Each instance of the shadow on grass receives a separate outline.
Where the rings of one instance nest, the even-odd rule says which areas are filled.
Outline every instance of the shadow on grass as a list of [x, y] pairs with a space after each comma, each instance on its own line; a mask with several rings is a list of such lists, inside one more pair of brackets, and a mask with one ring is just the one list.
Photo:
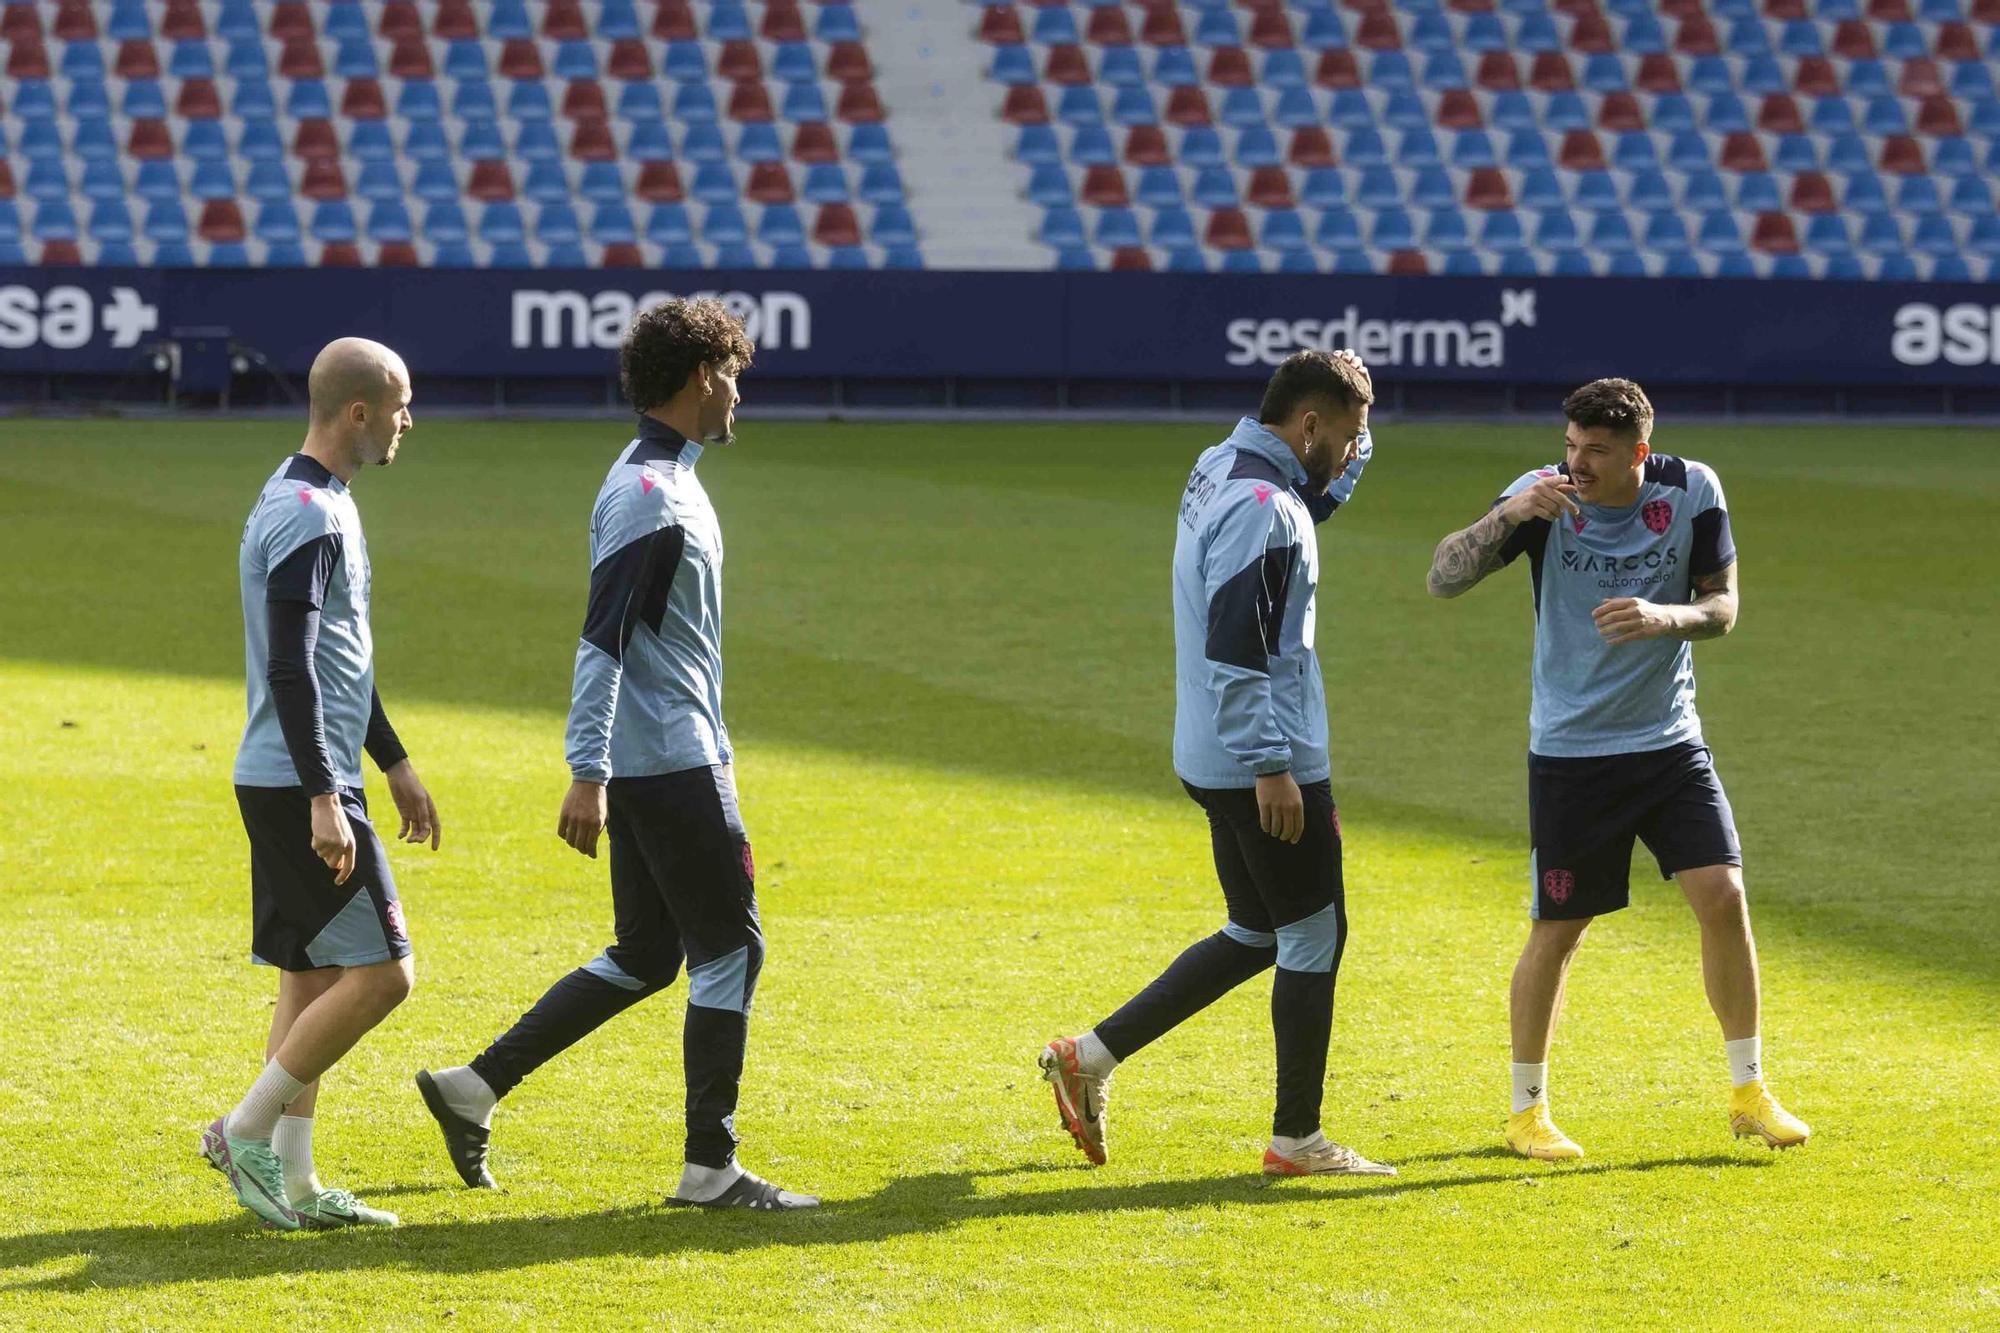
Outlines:
[[[1428, 1178], [1272, 1181], [1256, 1176], [1100, 1184], [981, 1195], [978, 1182], [1073, 1170], [1037, 1164], [987, 1171], [941, 1172], [899, 1179], [862, 1198], [833, 1201], [817, 1212], [784, 1215], [724, 1213], [652, 1205], [572, 1215], [418, 1224], [397, 1228], [278, 1238], [256, 1231], [247, 1214], [177, 1227], [122, 1226], [0, 1238], [0, 1273], [74, 1259], [82, 1262], [60, 1275], [0, 1283], [0, 1291], [21, 1292], [142, 1288], [209, 1279], [237, 1280], [305, 1271], [320, 1273], [418, 1269], [428, 1273], [468, 1274], [618, 1256], [653, 1257], [680, 1253], [728, 1254], [774, 1246], [858, 1244], [941, 1231], [967, 1221], [1239, 1206], [1338, 1204], [1532, 1180], [1554, 1184], [1567, 1177], [1682, 1169], [1761, 1169], [1769, 1163], [1749, 1156], [1711, 1155], [1557, 1167], [1530, 1164]], [[362, 1192], [364, 1197], [391, 1194], [394, 1188]]]

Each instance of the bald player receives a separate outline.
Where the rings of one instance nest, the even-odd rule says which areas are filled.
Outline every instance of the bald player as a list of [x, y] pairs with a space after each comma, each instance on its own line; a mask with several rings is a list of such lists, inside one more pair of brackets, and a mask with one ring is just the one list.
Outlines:
[[266, 482], [244, 529], [239, 558], [246, 650], [248, 720], [234, 766], [235, 791], [250, 845], [253, 914], [252, 961], [278, 969], [278, 988], [263, 1070], [236, 1107], [202, 1133], [200, 1153], [228, 1178], [239, 1200], [273, 1229], [290, 1230], [397, 1224], [396, 1215], [364, 1205], [346, 1190], [322, 1187], [313, 1168], [311, 1134], [320, 1078], [410, 993], [414, 975], [409, 938], [383, 845], [368, 817], [361, 766], [363, 749], [385, 775], [405, 842], [440, 844], [437, 810], [385, 715], [374, 685], [368, 607], [371, 569], [350, 484], [364, 467], [389, 465], [412, 422], [410, 377], [400, 357], [378, 342], [346, 337], [324, 347], [310, 371], [310, 424], [304, 443]]

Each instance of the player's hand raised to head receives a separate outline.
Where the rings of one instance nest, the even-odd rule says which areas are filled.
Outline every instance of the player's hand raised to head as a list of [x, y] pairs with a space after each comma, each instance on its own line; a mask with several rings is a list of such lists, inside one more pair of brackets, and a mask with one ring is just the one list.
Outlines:
[[428, 841], [435, 851], [441, 844], [441, 826], [434, 801], [417, 775], [411, 762], [405, 757], [385, 774], [392, 799], [402, 820], [398, 840], [414, 844]]
[[1264, 833], [1288, 843], [1296, 844], [1302, 839], [1304, 828], [1304, 814], [1302, 793], [1291, 773], [1287, 772], [1259, 776], [1256, 781], [1256, 790], [1260, 827]]
[[1566, 514], [1572, 517], [1580, 516], [1580, 508], [1575, 498], [1578, 488], [1567, 476], [1552, 473], [1539, 479], [1534, 484], [1503, 501], [1501, 508], [1504, 516], [1515, 526], [1537, 519], [1554, 520]]
[[565, 842], [576, 850], [595, 859], [600, 837], [608, 821], [608, 804], [605, 786], [597, 783], [576, 779], [563, 800], [559, 817], [558, 834]]
[[356, 866], [356, 841], [350, 824], [336, 794], [326, 794], [311, 798], [311, 840], [314, 852], [334, 871], [336, 886], [344, 885]]

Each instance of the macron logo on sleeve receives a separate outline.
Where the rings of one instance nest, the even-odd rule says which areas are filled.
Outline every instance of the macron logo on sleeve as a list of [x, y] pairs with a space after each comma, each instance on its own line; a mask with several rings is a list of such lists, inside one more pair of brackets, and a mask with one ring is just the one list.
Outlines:
[[1253, 488], [1258, 503], [1262, 506], [1266, 504], [1274, 493], [1273, 487], [1259, 483]]
[[308, 487], [303, 487], [299, 489], [298, 494], [302, 504], [309, 506], [312, 502], [313, 496], [313, 490]]
[[642, 469], [640, 480], [643, 493], [650, 494], [653, 489], [664, 484], [664, 479], [650, 468]]

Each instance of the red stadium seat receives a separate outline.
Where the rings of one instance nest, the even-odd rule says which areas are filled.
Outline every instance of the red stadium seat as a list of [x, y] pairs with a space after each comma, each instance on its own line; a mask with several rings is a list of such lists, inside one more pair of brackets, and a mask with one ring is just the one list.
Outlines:
[[609, 108], [603, 86], [596, 80], [579, 79], [571, 81], [566, 87], [560, 110], [563, 117], [575, 121], [593, 120], [602, 121], [609, 118]]
[[1660, 8], [1663, 15], [1678, 20], [1705, 15], [1703, 0], [1660, 0]]
[[1232, 87], [1242, 87], [1253, 86], [1257, 80], [1247, 53], [1241, 47], [1217, 47], [1211, 55], [1206, 80], [1213, 85]]
[[1149, 4], [1141, 23], [1140, 36], [1145, 43], [1156, 46], [1184, 46], [1188, 44], [1187, 35], [1178, 11], [1172, 4]]
[[811, 164], [839, 161], [840, 150], [831, 127], [823, 122], [801, 123], [795, 131], [791, 152], [792, 160]]
[[1036, 85], [1016, 85], [1009, 87], [1003, 105], [1002, 116], [1007, 122], [1018, 125], [1040, 125], [1049, 123], [1050, 117], [1045, 98], [1040, 87]]
[[473, 161], [472, 169], [464, 191], [468, 197], [483, 202], [510, 202], [515, 196], [515, 188], [510, 171], [505, 161], [498, 159]]
[[1574, 91], [1576, 86], [1574, 76], [1566, 57], [1561, 52], [1542, 52], [1536, 54], [1533, 60], [1529, 77], [1529, 86], [1539, 92], [1563, 92]]
[[1841, 80], [1831, 61], [1824, 57], [1803, 57], [1799, 62], [1794, 79], [1794, 86], [1799, 94], [1807, 96], [1821, 96], [1838, 95], [1841, 91]]
[[268, 30], [272, 37], [282, 39], [302, 38], [311, 39], [317, 35], [310, 6], [295, 2], [280, 3], [274, 6]]
[[1123, 153], [1123, 160], [1132, 165], [1143, 166], [1171, 165], [1174, 159], [1163, 131], [1156, 125], [1138, 125], [1129, 129]]
[[207, 34], [205, 22], [198, 0], [168, 0], [158, 31], [159, 36], [168, 40], [183, 40], [204, 38]]
[[1442, 128], [1461, 130], [1481, 128], [1484, 123], [1478, 100], [1469, 89], [1453, 89], [1441, 93], [1435, 120], [1438, 126]]
[[1593, 131], [1580, 129], [1568, 131], [1564, 136], [1558, 156], [1558, 164], [1566, 170], [1579, 171], [1594, 171], [1607, 169], [1601, 142]]
[[1258, 11], [1251, 20], [1248, 39], [1251, 45], [1265, 50], [1290, 49], [1297, 43], [1290, 23], [1282, 9], [1269, 8]]
[[1848, 59], [1872, 59], [1878, 55], [1872, 28], [1866, 22], [1857, 20], [1845, 20], [1837, 24], [1831, 47], [1835, 55]]
[[665, 41], [691, 40], [699, 35], [687, 0], [660, 0], [650, 30], [653, 37]]
[[375, 263], [380, 267], [414, 268], [420, 264], [418, 252], [413, 244], [407, 241], [382, 242], [377, 249]]
[[1452, 0], [1448, 7], [1456, 12], [1471, 14], [1492, 12], [1495, 6], [1492, 0]]
[[503, 78], [518, 80], [539, 80], [545, 77], [545, 69], [538, 44], [531, 39], [511, 39], [504, 43], [498, 64], [498, 73]]
[[136, 159], [153, 159], [170, 158], [174, 156], [174, 147], [169, 128], [165, 121], [154, 119], [140, 119], [133, 122], [128, 140], [127, 154]]
[[1083, 203], [1098, 207], [1126, 207], [1130, 205], [1130, 196], [1124, 174], [1118, 167], [1106, 163], [1088, 167], [1079, 195]]
[[240, 242], [245, 238], [246, 230], [240, 208], [235, 200], [218, 199], [205, 202], [196, 230], [202, 239], [212, 242]]
[[1351, 50], [1344, 48], [1334, 48], [1323, 52], [1315, 71], [1314, 80], [1317, 86], [1332, 90], [1352, 89], [1361, 87], [1361, 78], [1357, 60]]
[[389, 63], [389, 75], [401, 79], [430, 79], [435, 77], [435, 68], [428, 43], [420, 36], [405, 35], [394, 38]]
[[1097, 6], [1090, 9], [1085, 34], [1086, 40], [1093, 44], [1105, 46], [1130, 46], [1133, 42], [1133, 33], [1126, 15], [1121, 9], [1115, 6]]
[[1114, 251], [1110, 268], [1114, 271], [1150, 271], [1153, 267], [1151, 259], [1147, 251], [1140, 247], [1120, 247]]
[[[1946, 22], [1938, 26], [1935, 47], [1936, 56], [1940, 59], [1956, 62], [1974, 61], [1981, 58], [1978, 41], [1968, 26], [1962, 22]], [[2000, 13], [1983, 21], [1989, 24], [2000, 23]], [[2000, 0], [1996, 0], [1995, 9], [2000, 11]]]
[[543, 22], [542, 32], [544, 37], [554, 40], [580, 40], [590, 37], [590, 30], [582, 9], [576, 0], [550, 0]]
[[1227, 250], [1246, 250], [1252, 248], [1252, 233], [1247, 217], [1240, 209], [1226, 208], [1212, 212], [1204, 232], [1204, 243], [1211, 248]]
[[1429, 262], [1423, 251], [1407, 249], [1391, 252], [1387, 272], [1393, 276], [1423, 276], [1429, 273]]
[[0, 38], [12, 43], [28, 40], [40, 42], [43, 32], [39, 11], [33, 3], [10, 3], [0, 9]]
[[316, 42], [311, 37], [296, 37], [285, 40], [279, 57], [278, 72], [285, 78], [294, 80], [323, 78], [325, 73], [322, 58]]
[[386, 38], [421, 37], [423, 33], [422, 15], [412, 0], [386, 0], [377, 30], [380, 35]]
[[1750, 243], [1752, 249], [1773, 254], [1797, 254], [1801, 248], [1793, 220], [1787, 212], [1764, 212], [1757, 215]]
[[331, 268], [357, 268], [362, 266], [363, 262], [360, 250], [356, 243], [349, 241], [329, 241], [322, 246], [320, 266]]
[[656, 203], [674, 203], [683, 201], [685, 194], [676, 163], [669, 161], [653, 161], [642, 164], [633, 191], [639, 199]]
[[82, 264], [82, 254], [77, 241], [64, 239], [45, 241], [38, 263], [44, 267], [63, 267], [76, 266]]
[[1899, 175], [1924, 175], [1927, 169], [1923, 149], [1913, 137], [1906, 135], [1893, 135], [1885, 138], [1880, 159], [1882, 170]]
[[477, 38], [481, 32], [475, 10], [469, 0], [440, 0], [437, 13], [433, 20], [432, 33], [439, 38], [448, 40]]
[[1795, 177], [1790, 195], [1789, 205], [1793, 210], [1806, 213], [1834, 213], [1838, 208], [1831, 183], [1822, 172], [1804, 172]]
[[865, 81], [856, 81], [842, 85], [835, 107], [835, 115], [841, 121], [848, 124], [879, 123], [885, 119], [885, 112], [873, 84]]
[[578, 121], [572, 132], [569, 150], [569, 158], [580, 161], [617, 161], [619, 156], [617, 144], [607, 123], [602, 120], [590, 121]]
[[827, 246], [848, 246], [861, 244], [861, 230], [853, 206], [846, 204], [834, 203], [821, 206], [813, 227], [812, 236], [816, 243]]
[[791, 0], [769, 0], [759, 31], [763, 39], [774, 43], [803, 41], [807, 39], [807, 28], [797, 5]]
[[1170, 90], [1165, 116], [1168, 123], [1186, 128], [1213, 125], [1213, 118], [1209, 104], [1202, 89], [1194, 86], [1180, 86]]
[[1330, 138], [1325, 129], [1317, 126], [1303, 126], [1294, 131], [1287, 155], [1288, 162], [1296, 166], [1307, 168], [1337, 166], [1337, 156]]
[[1656, 94], [1681, 92], [1682, 86], [1678, 66], [1672, 57], [1664, 53], [1654, 53], [1642, 57], [1636, 77], [1636, 86], [1643, 91]]
[[1736, 132], [1726, 135], [1720, 154], [1721, 165], [1726, 170], [1742, 173], [1760, 173], [1769, 171], [1769, 164], [1761, 141], [1755, 134], [1747, 132]]
[[221, 99], [213, 81], [206, 79], [190, 79], [182, 82], [175, 104], [175, 114], [183, 118], [206, 120], [220, 118], [222, 112]]
[[1354, 38], [1355, 45], [1372, 50], [1399, 50], [1403, 44], [1400, 32], [1393, 15], [1384, 11], [1364, 15]]
[[9, 199], [15, 197], [16, 187], [10, 162], [5, 157], [0, 157], [0, 199]]
[[866, 49], [859, 41], [834, 42], [829, 50], [826, 62], [826, 74], [837, 81], [873, 80], [874, 70]]
[[1969, 7], [1970, 17], [1975, 21], [1990, 25], [2000, 24], [2000, 0], [1971, 0]]
[[649, 80], [653, 75], [653, 66], [646, 43], [638, 39], [622, 39], [613, 43], [607, 62], [608, 77], [626, 82]]
[[60, 0], [52, 27], [52, 33], [57, 39], [65, 41], [96, 41], [99, 35], [96, 20], [89, 0]]
[[1633, 94], [1625, 92], [1614, 92], [1605, 94], [1599, 108], [1598, 127], [1608, 132], [1640, 131], [1646, 129], [1646, 117], [1637, 99]]
[[1019, 15], [1012, 5], [990, 5], [983, 11], [977, 34], [980, 41], [996, 45], [1017, 45], [1025, 42], [1026, 34]]
[[1878, 22], [1904, 22], [1911, 21], [1913, 16], [1907, 0], [1868, 0], [1866, 11], [1867, 17]]
[[382, 88], [376, 79], [350, 79], [344, 89], [339, 112], [345, 118], [357, 120], [383, 119], [387, 114], [387, 107]]
[[1675, 33], [1674, 50], [1683, 55], [1712, 55], [1720, 53], [1720, 44], [1714, 25], [1704, 16], [1691, 16], [1680, 23]]
[[293, 138], [293, 154], [303, 159], [338, 156], [340, 149], [340, 141], [331, 123], [322, 119], [306, 119], [299, 122]]
[[1574, 22], [1569, 37], [1569, 45], [1572, 50], [1588, 54], [1612, 53], [1617, 49], [1615, 40], [1609, 26], [1601, 16], [1592, 14], [1580, 17]]
[[1757, 128], [1764, 133], [1782, 134], [1805, 133], [1805, 126], [1802, 114], [1794, 98], [1786, 94], [1770, 94], [1765, 96], [1760, 106], [1757, 121]]
[[1094, 79], [1089, 65], [1080, 48], [1073, 45], [1058, 45], [1050, 48], [1043, 76], [1047, 82], [1061, 86], [1081, 86], [1093, 83]]
[[1497, 168], [1476, 168], [1468, 179], [1466, 202], [1469, 208], [1491, 211], [1510, 209], [1514, 206], [1510, 185], [1504, 172]]
[[1245, 196], [1250, 204], [1261, 208], [1290, 208], [1297, 205], [1289, 173], [1282, 167], [1270, 166], [1253, 169]]
[[146, 39], [133, 39], [120, 42], [114, 68], [117, 77], [128, 80], [141, 79], [158, 79], [162, 70], [153, 42]]
[[46, 48], [39, 37], [24, 36], [14, 39], [10, 48], [5, 70], [8, 77], [14, 79], [48, 79], [52, 73]]
[[745, 191], [746, 198], [764, 204], [788, 204], [796, 202], [796, 195], [790, 173], [782, 162], [760, 162], [752, 165]]
[[349, 191], [339, 161], [331, 157], [316, 157], [307, 162], [301, 178], [299, 193], [304, 197], [316, 200], [345, 199]]
[[1518, 91], [1522, 85], [1520, 74], [1513, 53], [1508, 51], [1488, 51], [1481, 55], [1475, 77], [1476, 86], [1482, 90], [1494, 92]]
[[602, 266], [606, 268], [641, 268], [647, 266], [643, 252], [635, 242], [618, 242], [605, 245], [602, 255]]
[[1556, 13], [1573, 20], [1588, 16], [1599, 16], [1599, 11], [1596, 0], [1554, 0], [1552, 7]]
[[740, 40], [725, 43], [717, 57], [716, 68], [718, 74], [732, 81], [761, 80], [764, 73], [757, 46], [749, 41]]
[[1779, 21], [1787, 21], [1808, 19], [1812, 16], [1805, 0], [1764, 0], [1763, 13], [1766, 18]]

